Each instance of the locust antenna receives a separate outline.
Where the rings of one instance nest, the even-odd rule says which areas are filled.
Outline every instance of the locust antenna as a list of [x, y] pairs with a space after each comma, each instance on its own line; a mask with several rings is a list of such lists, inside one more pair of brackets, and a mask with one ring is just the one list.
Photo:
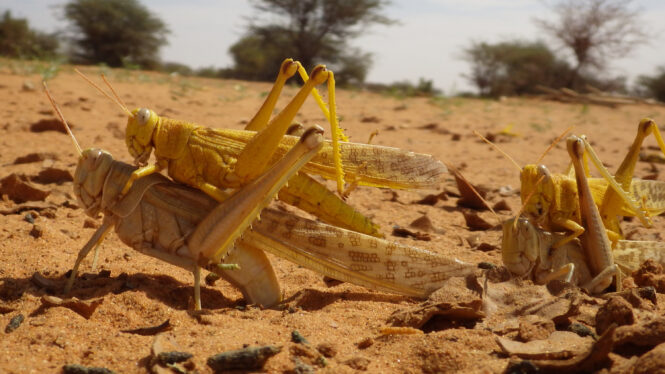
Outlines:
[[122, 106], [125, 111], [129, 112], [126, 105], [125, 104], [118, 94], [116, 92], [113, 87], [107, 79], [105, 75], [103, 74], [100, 75], [107, 86], [111, 91], [113, 95], [116, 99]]
[[509, 155], [495, 144], [490, 141], [480, 134], [478, 131], [474, 130], [473, 133], [482, 140], [491, 146], [509, 160], [512, 164], [516, 166], [520, 172], [522, 171], [522, 167], [520, 167], [518, 163]]
[[557, 144], [562, 140], [565, 135], [573, 129], [573, 126], [570, 126], [561, 134], [556, 138], [537, 160], [536, 164], [540, 164], [540, 163], [547, 153]]
[[121, 101], [119, 101], [115, 98], [110, 95], [95, 83], [89, 78], [76, 68], [74, 68], [74, 71], [80, 75], [80, 76], [101, 93], [109, 99], [118, 105], [129, 117], [133, 118], [134, 116]]
[[79, 156], [82, 156], [82, 152], [81, 148], [76, 139], [62, 113], [52, 97], [45, 81], [42, 81], [47, 96], [50, 102], [67, 131], [71, 138], [78, 152]]

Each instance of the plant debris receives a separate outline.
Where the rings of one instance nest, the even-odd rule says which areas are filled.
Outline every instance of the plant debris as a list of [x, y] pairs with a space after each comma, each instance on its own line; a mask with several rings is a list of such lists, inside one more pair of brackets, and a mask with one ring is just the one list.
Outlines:
[[172, 329], [169, 318], [159, 325], [155, 326], [145, 327], [134, 329], [121, 330], [121, 332], [135, 334], [145, 336], [149, 336], [158, 334], [162, 332], [168, 331]]
[[66, 299], [62, 299], [58, 297], [46, 295], [40, 299], [44, 307], [64, 307], [70, 309], [87, 319], [89, 319], [97, 308], [103, 303], [103, 298], [88, 300], [80, 300], [74, 297]]
[[397, 225], [393, 226], [392, 235], [399, 237], [411, 237], [417, 240], [427, 241], [431, 241], [431, 236], [427, 233], [420, 232], [416, 231], [415, 232], [402, 227]]
[[477, 212], [473, 211], [462, 211], [466, 224], [470, 230], [489, 230], [495, 226], [491, 224], [483, 218], [479, 216]]
[[115, 372], [109, 369], [101, 367], [87, 367], [77, 364], [68, 364], [63, 366], [63, 374], [115, 374]]

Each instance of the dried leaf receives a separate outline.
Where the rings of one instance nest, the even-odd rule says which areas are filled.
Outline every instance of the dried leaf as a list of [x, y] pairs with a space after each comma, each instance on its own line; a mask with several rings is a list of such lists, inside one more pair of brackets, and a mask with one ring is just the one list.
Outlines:
[[481, 217], [475, 212], [470, 212], [462, 211], [465, 221], [470, 230], [489, 230], [494, 226]]
[[454, 176], [461, 196], [457, 203], [459, 205], [478, 210], [484, 210], [488, 209], [487, 203], [484, 200], [486, 192], [471, 184], [461, 173], [458, 169], [449, 164], [446, 164], [449, 170]]
[[167, 331], [172, 329], [169, 318], [166, 321], [159, 325], [134, 329], [122, 330], [120, 332], [135, 334], [145, 336], [155, 335], [159, 333]]
[[564, 331], [554, 331], [547, 339], [539, 340], [534, 340], [525, 343], [515, 341], [502, 337], [497, 337], [496, 340], [504, 353], [526, 359], [553, 360], [567, 359], [587, 352], [594, 341], [590, 338], [583, 338], [572, 332]]
[[83, 301], [78, 299], [74, 297], [73, 298], [63, 299], [53, 296], [46, 295], [42, 297], [41, 301], [44, 306], [48, 307], [59, 306], [68, 308], [79, 314], [85, 318], [89, 319], [97, 308], [103, 303], [103, 298], [96, 299]]
[[443, 316], [455, 320], [473, 320], [483, 318], [485, 313], [482, 310], [483, 304], [481, 294], [482, 290], [478, 288], [477, 279], [473, 276], [465, 278], [453, 277], [446, 281], [442, 287], [430, 295], [427, 301], [423, 302], [418, 305], [395, 311], [389, 318], [387, 322], [392, 326], [401, 327], [410, 327], [420, 329], [435, 316]]

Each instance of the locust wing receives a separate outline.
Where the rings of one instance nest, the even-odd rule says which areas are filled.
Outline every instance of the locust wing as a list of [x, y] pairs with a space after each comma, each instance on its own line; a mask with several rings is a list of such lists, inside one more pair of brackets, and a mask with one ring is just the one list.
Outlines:
[[[396, 148], [360, 143], [340, 142], [343, 169], [349, 182], [353, 182], [367, 186], [403, 189], [416, 189], [437, 188], [443, 174], [447, 172], [445, 165], [429, 155], [416, 153]], [[233, 157], [239, 154], [255, 132], [242, 130], [220, 129], [213, 129], [202, 127], [194, 130], [191, 135], [189, 141], [190, 145], [211, 149], [219, 149], [222, 153], [221, 157], [229, 156]], [[308, 173], [319, 175], [328, 179], [336, 179], [336, 173], [333, 161], [332, 142], [326, 141], [323, 147], [318, 153], [302, 170]], [[280, 158], [298, 141], [298, 137], [286, 135], [280, 144], [277, 151], [273, 157], [273, 163]]]
[[650, 259], [665, 265], [665, 242], [650, 241], [619, 240], [613, 251], [614, 260], [620, 268], [625, 274], [630, 274], [638, 269], [643, 262]]
[[336, 279], [360, 285], [371, 289], [396, 293], [409, 296], [425, 297], [440, 287], [446, 279], [456, 276], [463, 276], [474, 273], [477, 269], [474, 265], [462, 262], [456, 259], [442, 256], [429, 251], [365, 235], [270, 209], [264, 209], [260, 222], [255, 222], [252, 229], [245, 233], [242, 243], [257, 247], [305, 267]]
[[[630, 187], [629, 195], [634, 198], [637, 203], [647, 211], [649, 216], [656, 216], [665, 212], [665, 182], [662, 181], [633, 178]], [[607, 189], [608, 185], [607, 181], [601, 178], [591, 178], [589, 179], [594, 201], [598, 202], [603, 201], [604, 194]], [[618, 215], [625, 216], [634, 216], [635, 214], [625, 203]]]

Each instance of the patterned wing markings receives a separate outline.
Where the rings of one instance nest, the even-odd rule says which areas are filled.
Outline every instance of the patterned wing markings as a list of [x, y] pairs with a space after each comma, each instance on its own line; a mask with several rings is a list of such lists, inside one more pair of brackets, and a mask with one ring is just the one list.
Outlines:
[[[314, 221], [286, 214], [269, 209], [265, 209], [262, 214], [263, 219], [253, 224], [253, 230], [248, 232], [243, 239], [262, 249], [333, 278], [367, 287], [371, 289], [393, 292], [405, 295], [424, 297], [440, 287], [443, 282], [452, 276], [464, 276], [478, 271], [476, 266], [425, 250], [334, 227]], [[282, 222], [276, 230], [275, 222]]]

